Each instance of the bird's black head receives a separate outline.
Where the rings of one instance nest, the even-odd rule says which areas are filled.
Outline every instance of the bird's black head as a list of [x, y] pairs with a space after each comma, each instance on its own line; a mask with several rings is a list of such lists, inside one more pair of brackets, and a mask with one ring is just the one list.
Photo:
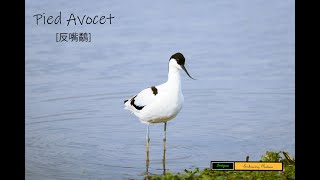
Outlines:
[[185, 59], [182, 53], [178, 52], [174, 54], [170, 57], [169, 64], [171, 59], [172, 61], [172, 59], [175, 60], [180, 67], [179, 69], [183, 69], [190, 78], [195, 80], [196, 79], [192, 78], [185, 67]]
[[177, 64], [182, 65], [186, 64], [185, 63], [185, 59], [182, 53], [178, 52], [174, 54], [170, 57], [170, 61], [172, 58], [175, 59], [177, 62]]

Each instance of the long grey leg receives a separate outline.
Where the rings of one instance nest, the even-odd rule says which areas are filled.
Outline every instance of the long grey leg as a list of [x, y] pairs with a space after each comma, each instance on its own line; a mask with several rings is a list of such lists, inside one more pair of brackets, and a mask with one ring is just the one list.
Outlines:
[[148, 123], [147, 129], [147, 133], [146, 138], [147, 142], [146, 147], [146, 174], [148, 178], [148, 174], [149, 162], [149, 144], [150, 140], [149, 135], [149, 125]]
[[163, 173], [165, 176], [166, 170], [166, 128], [167, 124], [165, 121], [164, 126], [164, 135], [163, 140], [164, 144], [163, 157]]

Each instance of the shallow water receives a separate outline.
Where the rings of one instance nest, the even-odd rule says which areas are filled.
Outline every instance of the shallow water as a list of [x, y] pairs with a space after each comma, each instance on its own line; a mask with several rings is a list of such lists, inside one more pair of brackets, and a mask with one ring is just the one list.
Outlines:
[[[190, 79], [182, 72], [182, 85], [185, 102], [183, 109], [177, 117], [168, 123], [166, 165], [169, 171], [175, 172], [197, 167], [202, 168], [209, 167], [210, 160], [227, 160], [231, 161], [244, 160], [248, 154], [251, 161], [260, 160], [260, 156], [268, 150], [283, 150], [295, 155], [295, 115], [294, 12], [294, 1], [209, 1], [201, 3], [195, 1], [173, 2], [153, 2], [145, 1], [121, 3], [117, 1], [98, 2], [34, 1], [26, 0], [26, 93], [25, 141], [26, 155], [26, 179], [34, 180], [41, 179], [142, 179], [145, 172], [145, 145], [146, 125], [139, 122], [136, 117], [123, 109], [123, 101], [143, 89], [152, 85], [157, 85], [166, 81], [168, 59], [173, 53], [180, 51], [186, 56], [186, 68], [196, 81]], [[64, 21], [61, 25], [36, 25], [34, 15], [40, 13], [57, 15], [62, 12], [62, 21], [66, 20], [70, 14], [99, 16], [113, 14], [114, 18], [111, 24], [66, 26]], [[150, 173], [162, 174], [162, 148], [163, 124], [150, 125]], [[92, 33], [92, 43], [66, 42], [62, 43], [55, 42], [55, 34], [63, 32], [85, 32]]]

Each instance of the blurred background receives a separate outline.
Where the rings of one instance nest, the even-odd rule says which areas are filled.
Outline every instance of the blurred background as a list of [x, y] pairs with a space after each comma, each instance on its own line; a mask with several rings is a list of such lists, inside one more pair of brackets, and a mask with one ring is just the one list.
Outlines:
[[[249, 155], [251, 161], [258, 161], [266, 151], [285, 151], [295, 156], [295, 36], [294, 1], [261, 0], [255, 1], [243, 0], [188, 1], [179, 2], [163, 1], [159, 2], [141, 1], [122, 2], [113, 0], [103, 1], [36, 1], [26, 0], [25, 83], [26, 112], [25, 123], [25, 164], [27, 180], [60, 179], [142, 179], [145, 172], [145, 140], [147, 126], [123, 108], [123, 101], [149, 86], [161, 84], [167, 80], [168, 61], [170, 56], [177, 52], [183, 53], [186, 58], [186, 68], [196, 81], [190, 79], [182, 72], [182, 89], [185, 99], [184, 107], [176, 118], [168, 122], [167, 131], [167, 154], [166, 166], [169, 171], [180, 172], [184, 169], [204, 168], [209, 167], [212, 160], [242, 161]], [[162, 174], [162, 150], [163, 124], [150, 125], [150, 174]], [[71, 13], [77, 16], [114, 16], [112, 24], [80, 25], [66, 25]], [[91, 42], [56, 42], [56, 33], [74, 33], [91, 32]], [[35, 14], [41, 14], [57, 16], [61, 10], [62, 24], [36, 24]]]

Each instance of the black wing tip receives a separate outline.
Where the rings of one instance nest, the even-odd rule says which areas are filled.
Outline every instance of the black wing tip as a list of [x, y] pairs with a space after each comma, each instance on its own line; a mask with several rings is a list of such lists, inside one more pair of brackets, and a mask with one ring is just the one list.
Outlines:
[[135, 99], [137, 96], [138, 95], [134, 96], [131, 100], [130, 104], [136, 109], [139, 110], [143, 109], [145, 106], [139, 106], [135, 104]]
[[128, 100], [125, 100], [124, 103], [125, 104]]

